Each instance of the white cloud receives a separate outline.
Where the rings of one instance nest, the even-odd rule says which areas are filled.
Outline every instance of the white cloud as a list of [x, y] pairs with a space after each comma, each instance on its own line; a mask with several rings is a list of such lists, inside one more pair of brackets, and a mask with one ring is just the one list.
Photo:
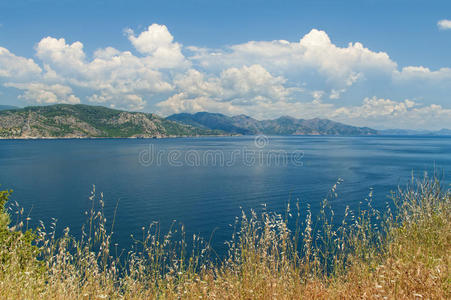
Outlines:
[[41, 68], [31, 59], [28, 59], [23, 57], [17, 56], [12, 53], [6, 48], [0, 47], [0, 77], [4, 77], [10, 79], [12, 78], [16, 80], [28, 80], [34, 76], [38, 76], [41, 72]]
[[94, 54], [94, 59], [89, 62], [85, 60], [86, 55], [83, 50], [83, 44], [80, 42], [75, 42], [70, 45], [65, 43], [65, 39], [57, 39], [49, 37], [42, 39], [37, 48], [37, 56], [45, 63], [47, 73], [54, 73], [60, 75], [60, 79], [71, 82], [73, 84], [91, 88], [112, 87], [134, 88], [134, 81], [139, 88], [146, 89], [150, 89], [159, 92], [168, 90], [171, 87], [161, 82], [161, 73], [150, 66], [147, 57], [140, 58], [135, 56], [129, 51], [121, 52], [111, 47], [103, 49], [98, 49]]
[[203, 111], [216, 112], [220, 112], [231, 115], [238, 114], [242, 112], [241, 108], [236, 106], [229, 102], [222, 102], [213, 100], [209, 97], [201, 96], [193, 98], [189, 98], [184, 92], [173, 95], [166, 100], [158, 103], [157, 105], [158, 109], [158, 113], [164, 115], [169, 115], [174, 113], [189, 112], [191, 113]]
[[290, 93], [288, 89], [284, 87], [286, 79], [281, 76], [272, 76], [265, 68], [258, 64], [255, 64], [248, 67], [244, 66], [240, 68], [230, 68], [223, 71], [220, 76], [220, 80], [222, 88], [227, 91], [225, 96], [228, 98], [260, 96], [270, 99], [283, 99]]
[[374, 97], [364, 99], [362, 105], [358, 106], [344, 107], [338, 108], [331, 112], [330, 117], [339, 120], [351, 123], [385, 128], [389, 127], [394, 128], [421, 129], [427, 128], [438, 129], [451, 126], [451, 109], [444, 108], [440, 105], [433, 104], [427, 105], [421, 104], [407, 99], [403, 101], [399, 102], [393, 100]]
[[302, 50], [302, 59], [305, 65], [312, 65], [330, 78], [335, 80], [344, 81], [346, 86], [350, 86], [368, 71], [375, 70], [383, 72], [390, 72], [396, 67], [396, 63], [393, 62], [385, 52], [374, 52], [366, 48], [360, 43], [349, 43], [348, 47], [340, 48], [333, 44], [328, 36], [324, 31], [320, 31], [313, 29], [310, 33], [304, 36], [300, 41], [299, 45]]
[[190, 69], [186, 74], [177, 76], [174, 80], [175, 85], [182, 91], [191, 95], [208, 96], [219, 99], [217, 101], [230, 101], [237, 98], [251, 98], [259, 96], [276, 99], [284, 98], [291, 92], [283, 86], [286, 80], [280, 76], [273, 76], [265, 69], [259, 65], [253, 65], [249, 66], [243, 66], [240, 68], [229, 68], [222, 71], [218, 76], [212, 75], [208, 76], [194, 69]]
[[104, 92], [99, 93], [101, 94], [94, 94], [89, 97], [88, 96], [88, 100], [93, 103], [104, 105], [106, 105], [112, 108], [119, 108], [126, 107], [132, 111], [137, 111], [141, 110], [145, 107], [146, 103], [141, 96], [134, 94], [112, 94]]
[[443, 80], [447, 80], [449, 82], [451, 79], [451, 68], [442, 68], [433, 72], [429, 68], [421, 66], [409, 66], [402, 68], [401, 72], [395, 71], [393, 76], [395, 80], [402, 80], [406, 81], [419, 79], [422, 80], [432, 80], [436, 82], [439, 82]]
[[311, 94], [314, 99], [315, 100], [319, 101], [321, 100], [325, 93], [324, 91], [318, 90], [317, 91], [313, 91]]
[[170, 68], [183, 67], [189, 65], [181, 51], [181, 45], [173, 41], [173, 37], [165, 25], [153, 24], [137, 36], [136, 37], [132, 29], [125, 30], [130, 41], [137, 50], [142, 54], [148, 56], [150, 65], [155, 68]]
[[50, 85], [46, 85], [42, 83], [20, 83], [22, 84], [14, 83], [6, 83], [5, 86], [9, 87], [13, 87], [21, 90], [25, 90], [23, 94], [18, 97], [24, 99], [30, 103], [45, 104], [54, 104], [59, 103], [76, 104], [80, 103], [80, 99], [73, 94], [72, 89], [68, 86], [58, 84]]
[[164, 79], [162, 73], [154, 68], [153, 57], [137, 57], [128, 51], [121, 52], [116, 49], [109, 47], [95, 51], [92, 61], [87, 61], [82, 42], [75, 42], [68, 45], [64, 39], [57, 39], [47, 36], [36, 47], [38, 57], [43, 61], [45, 68], [44, 78], [48, 80], [84, 88], [95, 92], [86, 99], [91, 102], [102, 103], [113, 107], [137, 110], [143, 109], [147, 103], [142, 97], [168, 92], [173, 89], [171, 83]]
[[57, 39], [52, 37], [46, 37], [39, 42], [36, 47], [36, 56], [44, 62], [51, 62], [53, 66], [57, 68], [61, 72], [65, 73], [69, 72], [73, 72], [75, 70], [81, 70], [85, 64], [85, 54], [83, 50], [83, 44], [77, 41], [71, 44], [67, 44], [64, 38]]
[[416, 103], [412, 101], [407, 99], [403, 102], [399, 102], [393, 101], [389, 99], [379, 99], [374, 97], [372, 98], [365, 98], [362, 105], [360, 106], [342, 107], [335, 110], [334, 114], [335, 116], [344, 115], [348, 118], [369, 118], [385, 116], [398, 117], [412, 109], [416, 106]]
[[337, 89], [332, 89], [329, 96], [329, 99], [338, 99], [340, 98], [342, 93], [346, 92], [346, 89], [342, 89], [336, 90]]
[[444, 19], [437, 22], [437, 24], [438, 28], [442, 30], [447, 30], [451, 29], [451, 20]]
[[161, 113], [168, 114], [172, 112], [188, 111], [215, 110], [220, 109], [224, 111], [233, 112], [240, 112], [239, 106], [247, 106], [251, 107], [259, 103], [271, 102], [284, 100], [293, 92], [298, 89], [286, 88], [284, 85], [286, 79], [280, 76], [274, 76], [260, 65], [252, 65], [239, 68], [232, 67], [221, 72], [218, 76], [212, 75], [208, 76], [196, 70], [191, 69], [183, 75], [177, 76], [174, 81], [176, 87], [179, 93], [158, 104]]
[[298, 42], [289, 42], [284, 40], [266, 41], [252, 41], [242, 44], [232, 46], [224, 50], [214, 50], [191, 47], [190, 49], [195, 54], [190, 58], [205, 69], [214, 69], [233, 66], [239, 66], [245, 64], [259, 64], [274, 74], [283, 73], [287, 75], [293, 75], [309, 80], [311, 76], [314, 81], [322, 81], [324, 85], [337, 90], [350, 86], [359, 80], [370, 78], [376, 74], [386, 74], [390, 75], [397, 66], [385, 52], [374, 52], [366, 48], [360, 43], [349, 43], [347, 47], [339, 47], [333, 44], [327, 34], [323, 31], [313, 29]]

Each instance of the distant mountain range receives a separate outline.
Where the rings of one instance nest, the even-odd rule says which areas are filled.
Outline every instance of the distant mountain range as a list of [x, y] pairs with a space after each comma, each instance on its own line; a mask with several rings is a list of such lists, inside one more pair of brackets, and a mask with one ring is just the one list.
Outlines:
[[245, 115], [232, 116], [232, 117], [217, 113], [200, 112], [193, 114], [184, 113], [171, 115], [166, 119], [201, 128], [213, 130], [219, 130], [234, 134], [255, 134], [278, 135], [349, 135], [353, 136], [358, 135], [376, 135], [379, 131], [366, 127], [356, 127], [325, 119], [319, 119], [317, 118], [308, 120], [302, 119], [298, 119], [286, 116], [281, 117], [273, 120], [264, 120], [260, 121]]
[[335, 135], [358, 136], [382, 134], [383, 135], [451, 135], [451, 130], [445, 129], [438, 131], [420, 131], [396, 129], [378, 131], [367, 127], [357, 127], [325, 119], [298, 119], [286, 116], [271, 120], [257, 120], [246, 115], [228, 116], [218, 113], [201, 112], [193, 114], [184, 113], [171, 115], [165, 119], [152, 113], [131, 112], [112, 109], [100, 106], [58, 104], [47, 106], [39, 106], [20, 108], [2, 105], [0, 107], [0, 138], [91, 138], [96, 137], [119, 138], [146, 138], [186, 136], [221, 135], [255, 135], [259, 134], [272, 135]]
[[0, 105], [0, 111], [3, 110], [7, 110], [16, 109], [19, 107], [8, 105]]
[[380, 130], [378, 131], [380, 135], [398, 135], [396, 136], [405, 135], [423, 135], [444, 136], [451, 136], [451, 130], [443, 128], [443, 129], [437, 131], [427, 130], [421, 130], [401, 129], [394, 129]]
[[215, 135], [222, 134], [222, 132], [195, 127], [168, 120], [153, 114], [116, 110], [98, 106], [57, 104], [59, 105], [28, 107], [20, 109], [4, 110], [0, 111], [0, 138], [75, 138], [98, 137], [158, 137], [181, 136]]

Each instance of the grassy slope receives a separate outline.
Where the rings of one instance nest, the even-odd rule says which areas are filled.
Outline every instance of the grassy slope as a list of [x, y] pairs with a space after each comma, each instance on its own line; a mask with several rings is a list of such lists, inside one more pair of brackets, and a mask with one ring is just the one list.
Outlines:
[[[229, 255], [219, 266], [211, 264], [206, 255], [208, 248], [201, 245], [194, 255], [184, 256], [183, 251], [184, 240], [173, 240], [173, 233], [160, 237], [158, 227], [151, 227], [146, 238], [142, 242], [140, 253], [131, 253], [126, 256], [126, 265], [123, 277], [118, 274], [118, 263], [109, 252], [109, 234], [106, 229], [103, 213], [92, 210], [85, 228], [84, 241], [74, 241], [68, 234], [58, 241], [41, 229], [36, 232], [45, 270], [33, 257], [28, 238], [17, 231], [8, 231], [4, 220], [0, 232], [0, 258], [2, 262], [0, 269], [0, 299], [100, 299], [104, 298], [151, 299], [352, 299], [360, 298], [369, 299], [450, 299], [451, 261], [451, 196], [449, 190], [443, 191], [436, 180], [425, 180], [397, 194], [398, 218], [389, 213], [384, 218], [376, 211], [370, 208], [357, 215], [347, 214], [350, 221], [334, 230], [328, 221], [330, 214], [327, 203], [323, 202], [322, 229], [315, 231], [309, 211], [297, 232], [288, 231], [285, 217], [273, 214], [242, 216], [239, 234], [232, 239]], [[5, 201], [8, 195], [4, 193], [0, 197]], [[376, 231], [375, 224], [379, 224], [382, 229]], [[95, 192], [90, 199], [95, 202]], [[195, 237], [196, 243], [202, 243]]]
[[[17, 109], [0, 112], [0, 116], [8, 114], [16, 114], [22, 116], [26, 119], [30, 112], [38, 114], [41, 118], [41, 126], [35, 127], [41, 131], [49, 131], [50, 136], [61, 137], [72, 134], [78, 131], [86, 134], [91, 137], [129, 137], [144, 134], [149, 134], [145, 129], [145, 125], [142, 121], [137, 123], [129, 122], [121, 124], [108, 122], [113, 120], [117, 120], [124, 111], [112, 109], [100, 106], [82, 105], [83, 104], [73, 105], [58, 104], [58, 105], [28, 107], [21, 109]], [[144, 114], [147, 119], [155, 124], [156, 128], [150, 134], [154, 135], [171, 136], [215, 135], [220, 134], [221, 132], [198, 128], [170, 121], [153, 114]], [[99, 131], [98, 134], [91, 134], [76, 125], [61, 124], [55, 117], [66, 118], [74, 117], [75, 119], [85, 123]], [[134, 115], [138, 113], [128, 113]], [[47, 129], [45, 126], [52, 129]]]

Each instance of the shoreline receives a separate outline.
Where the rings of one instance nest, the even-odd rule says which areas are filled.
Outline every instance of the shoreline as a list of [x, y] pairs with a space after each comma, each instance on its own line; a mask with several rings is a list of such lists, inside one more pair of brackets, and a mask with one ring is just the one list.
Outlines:
[[[223, 137], [233, 137], [246, 136], [250, 137], [261, 136], [257, 134], [253, 135], [231, 134], [229, 135], [207, 135], [185, 136], [166, 136], [144, 137], [0, 137], [0, 141], [5, 140], [5, 141], [22, 140], [85, 140], [126, 139], [134, 140], [143, 139], [147, 140], [154, 139], [167, 139], [182, 138]], [[375, 137], [398, 138], [414, 137], [421, 138], [429, 138], [433, 137], [438, 138], [450, 138], [451, 135], [385, 135], [381, 134], [369, 135], [331, 135], [309, 134], [301, 135], [262, 135], [269, 137], [336, 137]]]
[[166, 136], [144, 137], [0, 137], [0, 140], [78, 140], [101, 139], [158, 139], [179, 138], [187, 138], [210, 137], [220, 137], [239, 136], [243, 136], [241, 135], [196, 135], [194, 136]]

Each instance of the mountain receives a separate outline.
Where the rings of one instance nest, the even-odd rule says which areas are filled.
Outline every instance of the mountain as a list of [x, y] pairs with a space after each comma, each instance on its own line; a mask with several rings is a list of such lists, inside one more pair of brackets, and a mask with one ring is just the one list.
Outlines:
[[451, 136], [451, 130], [443, 128], [437, 131], [427, 130], [422, 130], [402, 129], [393, 129], [379, 130], [380, 135], [416, 135], [437, 136]]
[[437, 135], [442, 135], [451, 136], [451, 129], [447, 129], [443, 128], [438, 131], [435, 131], [434, 134]]
[[54, 137], [67, 138], [112, 137], [159, 137], [182, 136], [217, 135], [235, 134], [246, 135], [264, 134], [271, 135], [346, 135], [350, 136], [365, 135], [420, 135], [451, 136], [451, 129], [442, 129], [437, 131], [401, 129], [376, 130], [366, 127], [356, 127], [325, 119], [298, 119], [286, 116], [271, 120], [258, 120], [245, 115], [228, 116], [218, 113], [201, 112], [193, 114], [185, 113], [175, 114], [168, 117], [166, 119], [150, 113], [132, 112], [106, 108], [101, 106], [56, 104], [58, 105], [19, 108], [7, 105], [0, 105], [0, 138], [50, 138]]
[[257, 134], [280, 135], [374, 135], [378, 133], [376, 130], [365, 127], [356, 127], [325, 119], [318, 119], [318, 118], [307, 120], [294, 118], [285, 116], [272, 120], [264, 120], [260, 121], [245, 115], [234, 116], [230, 117], [222, 114], [216, 113], [198, 112], [200, 113], [190, 114], [184, 113], [171, 115], [166, 119], [206, 129], [219, 130], [235, 134]]
[[164, 119], [156, 115], [147, 113], [121, 111], [100, 106], [57, 104], [59, 105], [29, 107], [18, 109], [0, 111], [0, 138], [43, 138], [60, 137], [64, 138], [99, 137], [157, 137], [180, 136], [215, 135], [221, 134], [222, 132], [199, 128]]
[[17, 109], [19, 107], [8, 105], [0, 105], [0, 111], [5, 110]]
[[230, 133], [235, 134], [252, 134], [253, 132], [248, 128], [242, 126], [231, 117], [226, 116], [218, 113], [199, 112], [195, 114], [183, 113], [172, 115], [165, 119], [201, 128], [215, 130], [219, 130]]

